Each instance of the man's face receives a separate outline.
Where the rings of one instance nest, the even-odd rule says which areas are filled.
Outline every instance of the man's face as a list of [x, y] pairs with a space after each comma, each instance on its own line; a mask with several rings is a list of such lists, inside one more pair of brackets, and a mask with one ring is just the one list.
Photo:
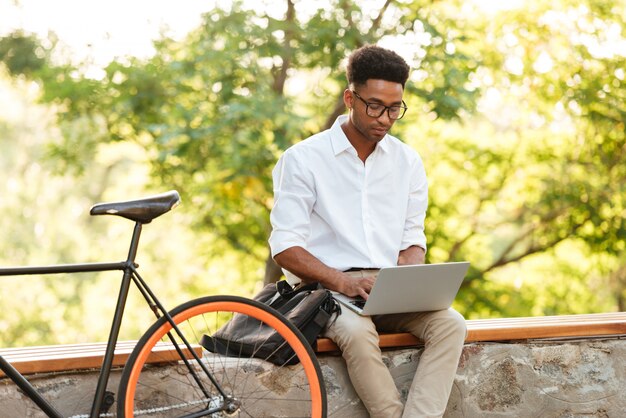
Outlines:
[[349, 117], [353, 125], [366, 140], [378, 142], [382, 139], [393, 125], [395, 121], [390, 118], [387, 110], [384, 111], [380, 117], [373, 117], [368, 115], [366, 103], [388, 106], [402, 106], [403, 86], [399, 83], [376, 79], [369, 79], [365, 85], [355, 85], [348, 94], [350, 95], [349, 99], [351, 109]]

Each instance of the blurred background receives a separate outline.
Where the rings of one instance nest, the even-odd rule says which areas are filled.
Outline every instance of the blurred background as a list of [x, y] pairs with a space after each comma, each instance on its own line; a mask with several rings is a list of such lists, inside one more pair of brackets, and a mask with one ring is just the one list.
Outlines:
[[[170, 307], [196, 296], [221, 293], [251, 296], [264, 283], [281, 278], [268, 253], [269, 213], [272, 206], [271, 169], [285, 148], [328, 126], [343, 112], [345, 56], [363, 44], [374, 43], [396, 50], [413, 67], [404, 97], [410, 110], [391, 132], [421, 153], [431, 183], [426, 226], [429, 246], [427, 263], [468, 260], [472, 266], [454, 306], [469, 319], [626, 311], [626, 1], [430, 1], [392, 0], [154, 1], [0, 0], [0, 266], [123, 260], [126, 254], [133, 223], [118, 217], [89, 217], [89, 207], [96, 202], [132, 199], [173, 189], [179, 190], [184, 204], [144, 228], [139, 259], [142, 275]], [[106, 340], [120, 279], [117, 273], [0, 278], [0, 347]], [[121, 338], [137, 339], [153, 319], [143, 300], [133, 293]]]

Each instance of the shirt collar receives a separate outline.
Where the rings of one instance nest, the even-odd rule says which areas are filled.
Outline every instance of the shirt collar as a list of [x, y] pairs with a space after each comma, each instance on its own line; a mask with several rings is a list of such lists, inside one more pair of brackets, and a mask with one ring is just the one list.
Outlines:
[[[335, 156], [349, 149], [354, 149], [344, 132], [341, 126], [348, 119], [348, 115], [341, 115], [336, 120], [330, 129], [330, 136], [331, 144]], [[389, 139], [387, 134], [383, 139], [378, 142], [376, 149], [380, 149], [383, 151], [388, 152], [389, 148]]]

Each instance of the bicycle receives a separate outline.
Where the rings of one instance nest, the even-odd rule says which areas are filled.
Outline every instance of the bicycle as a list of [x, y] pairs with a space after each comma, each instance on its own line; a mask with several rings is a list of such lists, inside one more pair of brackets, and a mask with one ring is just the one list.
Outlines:
[[[312, 349], [298, 330], [275, 310], [253, 300], [235, 296], [206, 296], [185, 303], [168, 312], [138, 272], [136, 260], [142, 227], [180, 204], [179, 194], [174, 190], [165, 193], [135, 200], [95, 204], [90, 211], [91, 215], [117, 215], [135, 222], [127, 259], [123, 262], [68, 264], [34, 267], [0, 267], [0, 276], [95, 272], [122, 270], [123, 274], [105, 353], [89, 415], [74, 415], [73, 418], [86, 417], [113, 416], [107, 409], [117, 401], [117, 415], [121, 417], [147, 416], [156, 417], [197, 417], [252, 416], [256, 417], [309, 416], [317, 418], [326, 416], [326, 396], [321, 369]], [[295, 365], [273, 365], [254, 355], [224, 356], [212, 353], [199, 344], [203, 335], [211, 335], [235, 315], [245, 316], [251, 320], [261, 321], [259, 333], [268, 326], [278, 332], [300, 361]], [[158, 319], [138, 341], [123, 369], [117, 396], [106, 389], [112, 369], [113, 357], [131, 284], [134, 283]], [[62, 414], [37, 391], [35, 387], [6, 360], [0, 356], [0, 369], [50, 418], [62, 418]], [[164, 344], [171, 348], [166, 356], [156, 349]]]

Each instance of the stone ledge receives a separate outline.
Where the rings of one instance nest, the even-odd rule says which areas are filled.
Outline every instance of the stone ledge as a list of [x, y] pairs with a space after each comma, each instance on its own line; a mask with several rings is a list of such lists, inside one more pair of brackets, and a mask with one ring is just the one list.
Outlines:
[[[466, 342], [524, 341], [541, 338], [600, 337], [622, 335], [626, 335], [626, 312], [551, 316], [483, 319], [466, 321], [468, 330]], [[5, 349], [0, 349], [0, 354], [23, 374], [69, 371], [96, 368], [102, 364], [107, 343], [80, 344], [34, 347], [24, 347]], [[384, 349], [394, 349], [419, 346], [421, 342], [411, 334], [405, 333], [380, 334], [380, 347]], [[136, 341], [122, 341], [117, 344], [113, 364], [117, 366], [124, 365], [133, 348]], [[337, 346], [327, 338], [317, 339], [316, 349], [317, 353], [339, 352]], [[165, 344], [159, 348], [159, 355], [148, 359], [149, 362], [159, 362], [167, 352], [173, 353], [173, 349]], [[4, 374], [0, 370], [0, 378]]]
[[[536, 417], [577, 417], [581, 418], [604, 417], [622, 417], [626, 408], [626, 340], [620, 337], [609, 339], [591, 339], [564, 341], [539, 341], [507, 344], [499, 343], [470, 343], [464, 347], [445, 418]], [[324, 358], [324, 368], [331, 409], [335, 418], [364, 418], [368, 416], [349, 382], [343, 361], [338, 358]], [[416, 369], [422, 349], [402, 349], [383, 352], [384, 356], [399, 389], [405, 398]]]
[[[622, 337], [554, 341], [550, 340], [508, 343], [472, 343], [465, 344], [445, 418], [540, 417], [621, 417], [626, 409], [626, 339]], [[366, 418], [367, 414], [349, 382], [342, 357], [331, 354], [320, 355], [329, 398], [329, 416], [336, 418]], [[47, 375], [34, 375], [34, 382], [55, 405], [85, 403], [84, 409], [88, 411], [97, 376], [93, 370], [88, 371]], [[401, 392], [405, 397], [423, 349], [418, 347], [383, 351], [384, 357]], [[0, 416], [40, 417], [31, 404], [7, 378], [0, 381]], [[120, 372], [115, 372], [111, 379], [109, 387], [116, 387]]]

